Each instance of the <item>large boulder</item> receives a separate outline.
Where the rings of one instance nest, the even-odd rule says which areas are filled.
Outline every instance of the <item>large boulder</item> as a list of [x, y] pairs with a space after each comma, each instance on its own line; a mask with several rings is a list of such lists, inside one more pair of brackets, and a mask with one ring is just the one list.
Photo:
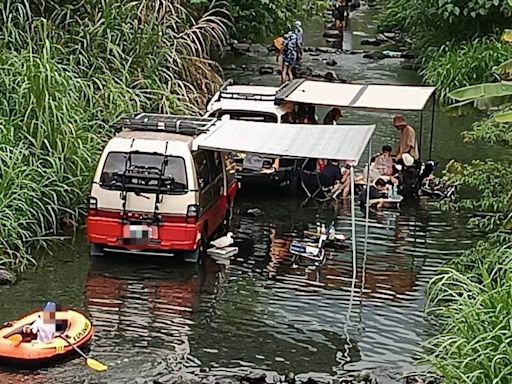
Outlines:
[[0, 268], [0, 285], [10, 285], [14, 283], [15, 281], [15, 275], [8, 271]]

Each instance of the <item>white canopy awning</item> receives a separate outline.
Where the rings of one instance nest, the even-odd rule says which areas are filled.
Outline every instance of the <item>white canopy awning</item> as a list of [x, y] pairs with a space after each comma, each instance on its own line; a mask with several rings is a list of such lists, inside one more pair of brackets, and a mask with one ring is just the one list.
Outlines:
[[306, 103], [325, 106], [359, 108], [374, 109], [397, 110], [411, 111], [416, 110], [423, 110], [427, 102], [435, 91], [434, 87], [394, 85], [376, 85], [354, 84], [333, 83], [309, 80], [295, 80], [286, 87], [279, 91], [276, 97], [277, 102], [288, 101], [298, 103]]
[[358, 162], [374, 131], [376, 125], [314, 125], [282, 124], [233, 120], [221, 120], [206, 133], [201, 135], [194, 140], [194, 147], [213, 150], [230, 151], [279, 156], [284, 156], [302, 158], [318, 158], [344, 160], [356, 163]]

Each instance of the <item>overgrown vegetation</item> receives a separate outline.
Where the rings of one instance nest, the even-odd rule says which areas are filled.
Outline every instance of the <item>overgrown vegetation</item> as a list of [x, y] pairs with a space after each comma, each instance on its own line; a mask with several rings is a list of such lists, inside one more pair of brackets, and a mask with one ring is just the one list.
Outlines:
[[77, 222], [83, 212], [96, 160], [104, 142], [112, 133], [109, 126], [123, 114], [143, 110], [193, 114], [220, 82], [216, 65], [208, 59], [208, 50], [214, 44], [221, 47], [227, 36], [229, 17], [222, 2], [212, 3], [199, 18], [193, 18], [184, 3], [175, 0], [137, 1], [127, 2], [116, 0], [85, 0], [81, 2], [6, 0], [0, 4], [0, 201], [2, 214], [0, 218], [0, 266], [19, 269], [31, 262], [30, 252], [34, 247], [48, 245], [48, 236], [55, 235], [62, 219]]
[[471, 384], [509, 384], [512, 376], [512, 249], [508, 246], [498, 248], [484, 244], [463, 255], [456, 265], [445, 269], [431, 283], [432, 289], [430, 293], [430, 315], [443, 325], [439, 336], [433, 338], [428, 342], [425, 362], [431, 364], [444, 378], [444, 382], [448, 384], [466, 383]]
[[510, 18], [512, 14], [512, 2], [508, 0], [485, 0], [478, 1], [456, 0], [391, 0], [384, 3], [385, 10], [380, 23], [380, 30], [399, 30], [408, 35], [413, 41], [413, 47], [418, 55], [426, 82], [438, 86], [442, 100], [448, 102], [447, 93], [456, 88], [491, 80], [491, 68], [509, 58], [512, 53], [512, 49], [509, 44], [501, 42], [499, 38], [504, 29], [510, 26]]
[[[228, 4], [228, 9], [234, 20], [234, 27], [232, 33], [233, 39], [244, 40], [249, 39], [255, 41], [265, 41], [270, 37], [280, 35], [288, 31], [292, 26], [295, 20], [304, 20], [310, 17], [319, 15], [329, 6], [327, 1], [323, 0], [227, 0]], [[192, 3], [201, 8], [208, 4], [210, 0], [191, 0]]]
[[[475, 214], [470, 223], [487, 231], [489, 235], [474, 248], [452, 262], [431, 282], [428, 308], [431, 315], [442, 325], [440, 335], [427, 342], [426, 362], [436, 369], [437, 373], [442, 374], [447, 384], [465, 383], [472, 384], [497, 383], [509, 383], [512, 372], [512, 263], [512, 182], [511, 161], [491, 159], [483, 161], [478, 159], [466, 165], [452, 161], [447, 167], [446, 176], [450, 181], [462, 184], [472, 189], [474, 198], [466, 197], [455, 203], [455, 208], [469, 210]], [[512, 150], [512, 116], [510, 112], [512, 87], [508, 87], [511, 74], [512, 61], [508, 61], [494, 69], [494, 75], [503, 82], [476, 85], [455, 90], [448, 95], [462, 106], [470, 106], [489, 111], [488, 116], [483, 120], [475, 123], [470, 131], [464, 133], [464, 139], [468, 144], [480, 141], [501, 145]]]

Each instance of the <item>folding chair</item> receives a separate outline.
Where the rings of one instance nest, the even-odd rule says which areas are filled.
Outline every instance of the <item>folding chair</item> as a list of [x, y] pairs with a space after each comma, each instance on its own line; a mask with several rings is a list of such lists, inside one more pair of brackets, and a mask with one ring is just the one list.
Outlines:
[[319, 172], [315, 171], [306, 170], [305, 168], [309, 160], [306, 160], [303, 164], [300, 170], [300, 177], [301, 185], [303, 189], [307, 196], [305, 200], [301, 203], [301, 207], [304, 207], [310, 200], [314, 202], [325, 202], [337, 197], [335, 196], [340, 192], [332, 193], [333, 187], [325, 187], [328, 183], [323, 174]]
[[297, 256], [293, 258], [293, 264], [300, 258], [304, 258], [313, 261], [316, 266], [319, 266], [324, 264], [326, 260], [326, 256], [324, 247], [327, 237], [326, 233], [325, 235], [321, 235], [319, 240], [317, 244], [311, 243], [304, 241], [298, 241], [296, 240], [291, 243], [289, 250], [292, 255]]

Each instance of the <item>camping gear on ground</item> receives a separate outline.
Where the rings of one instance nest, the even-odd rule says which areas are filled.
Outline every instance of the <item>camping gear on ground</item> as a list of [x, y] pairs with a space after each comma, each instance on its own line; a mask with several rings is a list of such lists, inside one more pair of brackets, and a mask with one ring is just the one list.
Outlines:
[[[37, 366], [70, 355], [75, 351], [74, 347], [79, 348], [84, 346], [90, 341], [93, 336], [93, 328], [91, 322], [82, 314], [74, 310], [56, 311], [56, 322], [58, 335], [48, 342], [36, 342], [37, 336], [32, 333], [27, 334], [23, 332], [23, 328], [30, 325], [42, 315], [42, 311], [37, 311], [27, 315], [17, 320], [5, 324], [0, 330], [0, 361], [6, 363], [17, 363]], [[65, 340], [61, 337], [59, 335], [63, 336]]]

